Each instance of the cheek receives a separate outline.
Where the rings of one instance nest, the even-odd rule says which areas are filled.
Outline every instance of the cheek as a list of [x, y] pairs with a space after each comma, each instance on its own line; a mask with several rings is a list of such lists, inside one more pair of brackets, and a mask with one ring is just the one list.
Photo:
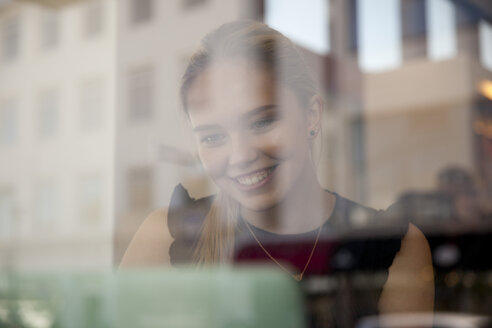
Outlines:
[[215, 148], [199, 147], [198, 152], [200, 160], [202, 164], [208, 173], [212, 178], [220, 177], [226, 172], [227, 160], [227, 151], [221, 147]]
[[263, 138], [263, 141], [260, 146], [264, 153], [276, 158], [283, 160], [290, 159], [301, 156], [309, 151], [309, 145], [305, 136], [299, 128], [293, 129], [290, 127], [283, 127], [285, 128], [280, 128], [273, 131]]

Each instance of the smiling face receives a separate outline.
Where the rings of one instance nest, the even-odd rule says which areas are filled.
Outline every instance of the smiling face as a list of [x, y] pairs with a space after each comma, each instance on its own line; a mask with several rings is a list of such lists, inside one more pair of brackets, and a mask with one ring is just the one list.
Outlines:
[[199, 155], [204, 166], [218, 187], [246, 208], [255, 211], [267, 210], [286, 198], [289, 194], [303, 178], [306, 170], [310, 169], [309, 158], [310, 145], [309, 138], [309, 126], [305, 108], [301, 106], [293, 90], [282, 83], [275, 84], [270, 72], [245, 60], [231, 59], [211, 66], [195, 78], [187, 94], [188, 112], [197, 142]]

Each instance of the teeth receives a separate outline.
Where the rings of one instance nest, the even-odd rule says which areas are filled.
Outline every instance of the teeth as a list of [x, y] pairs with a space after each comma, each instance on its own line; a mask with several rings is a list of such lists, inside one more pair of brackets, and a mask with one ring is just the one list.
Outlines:
[[272, 169], [268, 169], [252, 174], [252, 175], [240, 177], [236, 179], [241, 185], [249, 186], [254, 185], [262, 181], [270, 175], [272, 171]]

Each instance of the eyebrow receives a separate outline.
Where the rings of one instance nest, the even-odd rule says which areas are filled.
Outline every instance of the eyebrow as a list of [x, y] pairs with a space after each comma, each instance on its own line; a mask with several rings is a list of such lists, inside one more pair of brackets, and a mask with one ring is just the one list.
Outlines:
[[206, 130], [210, 130], [220, 128], [220, 126], [216, 124], [207, 124], [205, 125], [201, 125], [194, 128], [193, 127], [193, 132], [196, 132]]
[[246, 120], [250, 118], [263, 113], [271, 109], [273, 109], [277, 107], [277, 105], [273, 104], [269, 104], [267, 105], [261, 106], [254, 109], [242, 115], [242, 119], [246, 119]]
[[[275, 108], [278, 106], [274, 104], [267, 104], [269, 105], [264, 105], [253, 109], [245, 114], [241, 115], [241, 120], [247, 120], [262, 113]], [[213, 124], [203, 124], [205, 125], [200, 125], [194, 128], [193, 127], [193, 132], [203, 131], [206, 130], [219, 129], [221, 125]]]

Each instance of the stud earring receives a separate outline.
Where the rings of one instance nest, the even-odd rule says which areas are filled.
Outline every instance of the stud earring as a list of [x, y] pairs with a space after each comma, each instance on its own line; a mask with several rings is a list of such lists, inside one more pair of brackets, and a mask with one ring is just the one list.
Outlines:
[[315, 136], [317, 132], [316, 130], [310, 130], [310, 136]]

